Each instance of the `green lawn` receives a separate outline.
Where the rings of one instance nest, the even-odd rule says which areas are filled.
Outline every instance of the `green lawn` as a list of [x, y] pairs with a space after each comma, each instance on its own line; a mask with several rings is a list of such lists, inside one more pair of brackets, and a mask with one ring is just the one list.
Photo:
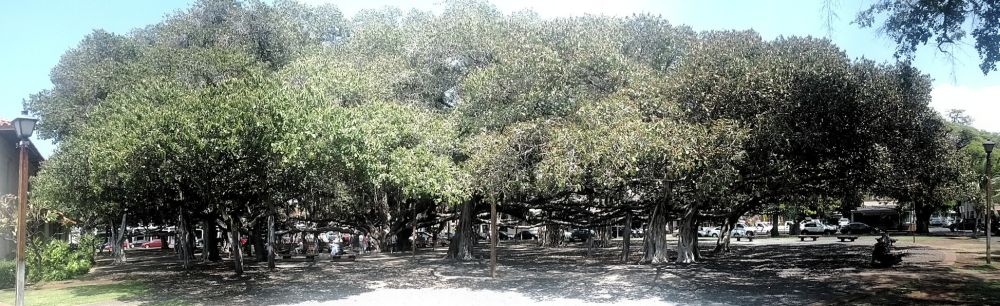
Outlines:
[[[148, 290], [142, 283], [130, 281], [120, 283], [96, 285], [90, 285], [52, 289], [28, 289], [25, 300], [26, 305], [81, 305], [120, 300], [132, 300], [142, 297], [144, 293]], [[14, 305], [14, 298], [15, 294], [13, 289], [0, 290], [0, 301], [10, 305]]]

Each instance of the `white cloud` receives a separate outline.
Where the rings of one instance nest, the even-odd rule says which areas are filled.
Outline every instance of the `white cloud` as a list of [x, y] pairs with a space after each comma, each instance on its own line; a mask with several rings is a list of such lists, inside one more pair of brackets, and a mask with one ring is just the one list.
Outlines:
[[975, 87], [937, 83], [931, 94], [932, 98], [930, 105], [943, 115], [947, 114], [948, 110], [953, 109], [963, 109], [973, 120], [973, 126], [980, 129], [992, 132], [1000, 132], [1000, 85]]

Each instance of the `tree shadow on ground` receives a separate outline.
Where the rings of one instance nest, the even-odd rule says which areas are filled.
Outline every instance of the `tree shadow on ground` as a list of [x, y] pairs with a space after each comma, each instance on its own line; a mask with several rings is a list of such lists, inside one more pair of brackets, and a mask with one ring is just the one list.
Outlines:
[[[474, 290], [513, 291], [537, 300], [565, 298], [597, 302], [609, 302], [655, 298], [671, 303], [756, 305], [763, 304], [797, 305], [806, 304], [982, 304], [997, 298], [998, 283], [985, 281], [933, 263], [937, 251], [921, 247], [899, 248], [910, 254], [901, 266], [885, 269], [870, 267], [871, 246], [834, 243], [734, 245], [730, 253], [718, 256], [709, 255], [707, 246], [701, 250], [706, 254], [701, 262], [693, 264], [640, 265], [619, 263], [620, 247], [599, 248], [589, 257], [585, 248], [575, 245], [551, 249], [540, 248], [528, 242], [502, 244], [498, 250], [499, 264], [497, 280], [489, 277], [488, 259], [459, 263], [444, 260], [444, 250], [422, 251], [415, 257], [402, 253], [362, 257], [354, 262], [280, 262], [277, 271], [268, 272], [264, 264], [249, 262], [243, 277], [232, 277], [230, 262], [198, 263], [185, 272], [172, 256], [149, 254], [125, 266], [100, 267], [92, 277], [143, 281], [152, 290], [140, 302], [151, 304], [180, 300], [216, 305], [275, 304], [338, 300], [381, 288], [466, 288]], [[632, 263], [642, 254], [635, 248]]]

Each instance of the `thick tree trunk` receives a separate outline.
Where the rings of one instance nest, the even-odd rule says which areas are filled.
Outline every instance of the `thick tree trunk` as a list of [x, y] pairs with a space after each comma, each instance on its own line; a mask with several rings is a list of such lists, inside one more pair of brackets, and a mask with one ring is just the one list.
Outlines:
[[678, 237], [677, 253], [678, 253], [675, 263], [695, 263], [699, 256], [697, 255], [698, 251], [697, 246], [698, 239], [697, 232], [697, 209], [693, 207], [688, 207], [686, 210], [684, 215], [681, 220]]
[[797, 218], [799, 217], [795, 217], [792, 221], [793, 221], [791, 225], [789, 225], [789, 231], [790, 235], [799, 235], [801, 232], [799, 226], [800, 219]]
[[771, 221], [772, 227], [770, 231], [770, 235], [773, 237], [778, 237], [780, 234], [778, 228], [779, 228], [778, 213], [774, 213], [772, 216], [772, 220]]
[[626, 214], [624, 227], [622, 235], [622, 256], [621, 260], [624, 264], [629, 262], [630, 255], [632, 224], [632, 215], [631, 211], [627, 211]]
[[254, 231], [250, 232], [253, 240], [253, 252], [256, 262], [265, 262], [268, 258], [268, 253], [266, 250], [266, 241], [267, 236], [266, 235], [268, 231], [265, 224], [254, 225]]
[[416, 208], [414, 203], [414, 210], [413, 219], [411, 225], [411, 242], [412, 240], [411, 246], [412, 248], [411, 253], [411, 257], [415, 258], [417, 251], [417, 247], [419, 236], [418, 238], [417, 228], [418, 216]]
[[113, 238], [111, 242], [112, 244], [113, 264], [118, 265], [127, 263], [127, 259], [122, 245], [125, 241], [127, 237], [126, 215], [122, 213], [122, 219], [121, 224]]
[[713, 253], [721, 254], [722, 253], [726, 253], [730, 251], [730, 244], [732, 231], [741, 214], [732, 214], [726, 218], [722, 227]]
[[231, 251], [231, 256], [233, 260], [234, 273], [237, 275], [243, 275], [243, 260], [240, 240], [239, 227], [240, 229], [238, 217], [231, 215], [227, 216], [229, 231], [228, 229]]
[[169, 245], [168, 241], [170, 236], [165, 233], [158, 236], [161, 242], [161, 252], [166, 253], [170, 252], [169, 251]]
[[449, 249], [446, 256], [446, 259], [461, 261], [473, 260], [475, 240], [473, 228], [473, 218], [475, 202], [470, 201], [465, 203], [461, 204], [461, 209], [459, 221], [454, 235], [449, 244]]
[[930, 222], [933, 212], [927, 205], [919, 205], [916, 210], [916, 233], [929, 233]]
[[268, 216], [267, 225], [267, 254], [268, 268], [273, 271], [275, 268], [275, 254], [274, 245], [275, 241], [274, 224], [274, 215], [272, 214]]
[[221, 261], [221, 255], [218, 246], [218, 228], [213, 217], [212, 219], [204, 221], [203, 226], [204, 226], [203, 233], [203, 259], [210, 261]]
[[187, 220], [183, 212], [179, 212], [178, 215], [176, 230], [179, 239], [176, 243], [177, 247], [176, 247], [178, 259], [180, 259], [182, 263], [182, 267], [187, 270], [191, 265], [191, 256], [192, 252], [190, 248], [189, 239], [189, 228]]
[[549, 223], [544, 225], [543, 230], [540, 236], [541, 244], [542, 247], [558, 247], [562, 244], [563, 236], [562, 230], [560, 225], [555, 223]]
[[658, 264], [669, 262], [668, 249], [666, 238], [666, 219], [667, 201], [659, 201], [655, 206], [650, 215], [649, 220], [649, 226], [644, 239], [644, 253], [640, 263]]

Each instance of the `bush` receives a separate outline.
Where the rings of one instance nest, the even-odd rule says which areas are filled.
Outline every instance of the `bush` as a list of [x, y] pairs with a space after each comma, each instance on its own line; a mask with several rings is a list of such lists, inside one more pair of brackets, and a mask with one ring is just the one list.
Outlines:
[[52, 240], [45, 244], [41, 256], [41, 262], [35, 261], [30, 262], [32, 265], [29, 270], [29, 278], [34, 281], [47, 281], [64, 280], [88, 273], [91, 267], [93, 258], [93, 251], [86, 248], [77, 248], [77, 250], [71, 250], [67, 242], [59, 240]]
[[15, 286], [16, 278], [16, 262], [12, 260], [0, 260], [0, 289], [11, 288]]

